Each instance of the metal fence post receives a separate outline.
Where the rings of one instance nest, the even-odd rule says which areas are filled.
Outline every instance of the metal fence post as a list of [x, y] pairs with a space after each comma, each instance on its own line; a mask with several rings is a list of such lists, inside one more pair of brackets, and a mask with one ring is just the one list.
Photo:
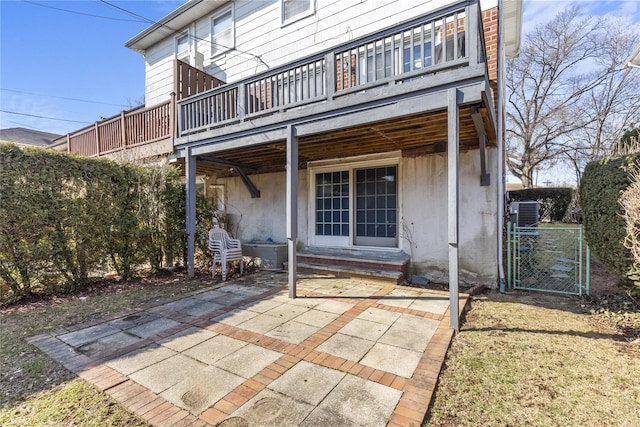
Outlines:
[[579, 280], [580, 278], [579, 287], [579, 294], [581, 297], [582, 293], [583, 285], [582, 281], [583, 277], [583, 246], [582, 248], [583, 242], [582, 229], [582, 225], [579, 225]]
[[507, 280], [508, 288], [512, 290], [511, 277], [511, 258], [512, 254], [511, 243], [511, 222], [507, 220]]
[[590, 248], [588, 244], [586, 246], [586, 278], [585, 276], [586, 284], [586, 295], [590, 295]]

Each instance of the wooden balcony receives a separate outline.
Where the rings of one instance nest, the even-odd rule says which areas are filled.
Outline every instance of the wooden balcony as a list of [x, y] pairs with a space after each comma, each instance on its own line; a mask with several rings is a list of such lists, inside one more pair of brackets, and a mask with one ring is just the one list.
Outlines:
[[84, 156], [108, 156], [128, 149], [157, 146], [143, 152], [142, 157], [158, 154], [166, 154], [172, 152], [176, 126], [175, 117], [175, 110], [176, 100], [191, 96], [224, 84], [225, 83], [179, 60], [174, 60], [174, 90], [169, 101], [149, 107], [140, 106], [94, 124], [69, 134], [55, 142], [54, 145], [66, 141], [67, 151]]
[[[247, 145], [255, 144], [260, 129], [266, 132], [291, 124], [319, 122], [332, 117], [339, 119], [341, 113], [372, 108], [385, 102], [427, 93], [450, 85], [462, 85], [474, 79], [487, 81], [488, 76], [481, 14], [477, 1], [465, 1], [398, 25], [240, 81], [222, 86], [179, 101], [177, 107], [177, 133], [174, 145], [178, 151], [187, 146], [218, 143], [239, 148], [243, 143], [228, 143], [229, 139], [254, 135]], [[490, 124], [493, 113], [483, 109], [484, 121]], [[316, 129], [317, 135], [323, 129]]]
[[[461, 147], [477, 145], [478, 113], [487, 130], [490, 143], [495, 131], [493, 105], [489, 88], [482, 19], [478, 0], [459, 2], [420, 17], [233, 83], [227, 84], [181, 61], [174, 61], [174, 92], [167, 102], [149, 107], [138, 107], [65, 136], [68, 151], [87, 156], [109, 155], [132, 148], [162, 144], [165, 154], [175, 150], [180, 158], [185, 147], [219, 143], [215, 151], [269, 143], [281, 138], [276, 130], [291, 125], [304, 125], [309, 143], [309, 160], [335, 154], [335, 130], [350, 127], [362, 142], [369, 133], [373, 142], [365, 147], [356, 143], [350, 153], [342, 145], [339, 154], [350, 155], [385, 151], [381, 144], [388, 144], [389, 136], [414, 141], [398, 145], [404, 149], [422, 149], [428, 144], [433, 152], [442, 151], [446, 133], [446, 107], [442, 93], [449, 87], [459, 87], [462, 92], [460, 127]], [[257, 170], [267, 170], [283, 153], [281, 148], [268, 147], [260, 158], [250, 155]], [[356, 112], [366, 116], [366, 120], [347, 123], [346, 115]], [[478, 100], [476, 89], [470, 97], [464, 94], [475, 83], [485, 98]], [[245, 154], [228, 152], [230, 160], [247, 162]], [[371, 128], [372, 121], [380, 124]]]

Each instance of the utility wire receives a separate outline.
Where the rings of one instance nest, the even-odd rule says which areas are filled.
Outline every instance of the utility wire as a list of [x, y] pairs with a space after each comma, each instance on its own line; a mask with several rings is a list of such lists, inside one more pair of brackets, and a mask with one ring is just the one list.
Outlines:
[[40, 131], [45, 132], [52, 133], [47, 130], [39, 128], [33, 126], [18, 122], [10, 120], [6, 120], [7, 122], [17, 124], [21, 126], [22, 127]]
[[61, 8], [56, 7], [34, 2], [26, 0], [22, 0], [23, 2], [37, 6], [56, 10], [69, 13], [98, 18], [110, 20], [130, 22], [144, 22], [144, 21], [128, 19], [111, 17], [92, 14]]
[[51, 117], [44, 116], [25, 113], [15, 112], [0, 109], [0, 112], [10, 114], [25, 116], [38, 118], [51, 120], [55, 120], [69, 122], [86, 124], [90, 124], [92, 122], [81, 121]]
[[[166, 24], [150, 19], [131, 11], [124, 8], [111, 3], [105, 0], [98, 0], [102, 3], [108, 6], [118, 10], [124, 13], [134, 17], [142, 19], [148, 23], [158, 25], [166, 28], [176, 35], [181, 35], [184, 33], [182, 31], [174, 29]], [[269, 69], [270, 69], [269, 65], [258, 55], [235, 48], [233, 49], [239, 53], [249, 55], [253, 59], [257, 60]], [[189, 34], [188, 36], [194, 40], [204, 42], [212, 46], [213, 44], [212, 42], [206, 39], [198, 37], [194, 35]], [[231, 47], [218, 44], [221, 48], [231, 49]], [[239, 57], [239, 55], [231, 53], [231, 56]]]
[[46, 95], [27, 92], [15, 90], [0, 88], [0, 92], [1, 91], [16, 93], [30, 95], [41, 97], [46, 97], [73, 101], [89, 103], [105, 105], [124, 107], [129, 107], [128, 105], [103, 102], [95, 101], [80, 99], [76, 98], [62, 97], [51, 95]]

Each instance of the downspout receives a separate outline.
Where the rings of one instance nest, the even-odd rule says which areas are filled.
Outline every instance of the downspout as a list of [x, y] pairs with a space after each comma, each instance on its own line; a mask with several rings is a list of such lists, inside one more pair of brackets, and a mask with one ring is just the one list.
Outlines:
[[504, 262], [503, 256], [504, 242], [503, 236], [504, 224], [504, 190], [506, 177], [504, 167], [504, 119], [505, 109], [504, 94], [505, 90], [504, 67], [504, 59], [503, 0], [498, 0], [499, 15], [498, 32], [498, 68], [497, 72], [498, 86], [498, 109], [497, 126], [498, 128], [497, 141], [498, 160], [497, 165], [498, 173], [497, 186], [497, 206], [498, 210], [497, 225], [497, 232], [498, 245], [497, 253], [499, 278], [499, 291], [504, 294], [506, 285], [503, 262]]

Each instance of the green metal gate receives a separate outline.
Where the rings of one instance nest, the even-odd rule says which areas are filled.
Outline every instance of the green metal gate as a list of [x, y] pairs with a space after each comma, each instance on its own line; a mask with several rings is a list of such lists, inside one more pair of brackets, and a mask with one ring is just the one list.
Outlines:
[[582, 225], [570, 226], [540, 225], [536, 226], [520, 227], [513, 223], [507, 222], [507, 272], [509, 288], [542, 291], [576, 295], [589, 294], [590, 280], [590, 252], [588, 246], [584, 243]]

